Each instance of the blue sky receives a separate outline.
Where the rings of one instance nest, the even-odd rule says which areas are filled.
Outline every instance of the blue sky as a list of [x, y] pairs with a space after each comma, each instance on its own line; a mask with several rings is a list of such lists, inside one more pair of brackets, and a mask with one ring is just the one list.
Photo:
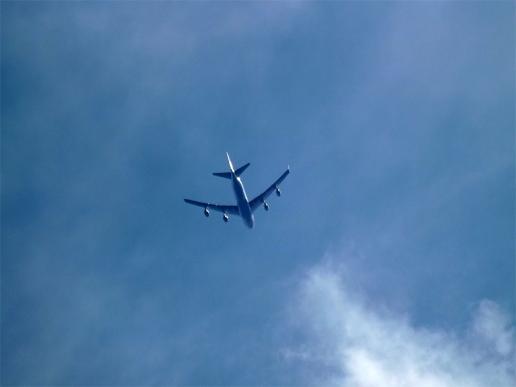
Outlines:
[[[348, 2], [322, 3], [300, 2], [174, 2], [1, 2], [2, 243], [1, 280], [1, 385], [174, 385], [507, 386], [514, 376], [514, 119], [514, 4], [510, 2]], [[226, 150], [237, 164], [252, 163], [243, 176], [249, 196], [257, 195], [290, 164], [291, 173], [283, 185], [284, 196], [270, 199], [271, 210], [256, 212], [256, 227], [250, 231], [235, 217], [226, 225], [217, 213], [205, 220], [202, 210], [183, 204], [183, 197], [230, 204], [233, 199], [228, 181], [211, 177], [211, 172], [224, 170]]]

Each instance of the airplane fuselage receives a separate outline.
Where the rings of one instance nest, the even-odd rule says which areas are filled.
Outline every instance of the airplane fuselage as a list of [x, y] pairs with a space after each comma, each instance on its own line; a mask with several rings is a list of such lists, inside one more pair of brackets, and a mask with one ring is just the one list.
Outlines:
[[240, 215], [247, 227], [252, 228], [254, 227], [254, 219], [244, 187], [240, 177], [236, 176], [236, 174], [232, 172], [232, 185]]

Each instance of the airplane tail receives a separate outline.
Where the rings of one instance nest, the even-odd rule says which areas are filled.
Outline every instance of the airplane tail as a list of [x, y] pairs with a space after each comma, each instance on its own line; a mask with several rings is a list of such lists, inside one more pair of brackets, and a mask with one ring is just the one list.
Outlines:
[[233, 174], [234, 173], [237, 177], [239, 176], [249, 167], [250, 163], [247, 163], [241, 167], [235, 170], [233, 166], [232, 162], [228, 153], [226, 151], [226, 154], [228, 162], [230, 168], [230, 172], [217, 172], [212, 174], [219, 177], [227, 178], [225, 179], [231, 179]]
[[234, 172], [234, 168], [232, 163], [228, 152], [226, 152], [226, 156], [227, 156], [228, 163], [230, 167], [231, 172]]
[[232, 179], [232, 172], [216, 172], [212, 174], [215, 176], [222, 177], [228, 179]]
[[246, 164], [242, 166], [236, 170], [235, 169], [235, 173], [238, 177], [239, 176], [247, 169], [248, 166], [249, 168], [250, 163], [246, 163]]

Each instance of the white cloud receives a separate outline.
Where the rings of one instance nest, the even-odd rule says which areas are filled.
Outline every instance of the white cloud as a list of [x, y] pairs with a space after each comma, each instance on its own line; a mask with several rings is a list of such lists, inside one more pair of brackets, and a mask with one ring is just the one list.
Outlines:
[[505, 314], [497, 304], [489, 300], [482, 300], [479, 304], [478, 309], [473, 324], [473, 332], [478, 335], [478, 337], [486, 340], [499, 355], [506, 356], [512, 352], [513, 336], [513, 332], [510, 325], [510, 320], [509, 316]]
[[320, 380], [309, 381], [318, 384], [361, 387], [378, 386], [386, 387], [395, 386], [444, 387], [509, 386], [513, 385], [515, 372], [514, 368], [513, 329], [510, 324], [510, 318], [496, 303], [486, 300], [481, 301], [475, 311], [468, 334], [461, 335], [456, 332], [415, 327], [406, 316], [396, 314], [380, 306], [372, 305], [348, 288], [342, 270], [337, 270], [331, 264], [312, 268], [303, 280], [293, 302], [292, 316], [305, 334], [306, 342], [300, 348], [284, 348], [282, 354], [285, 361], [300, 361], [323, 371]]

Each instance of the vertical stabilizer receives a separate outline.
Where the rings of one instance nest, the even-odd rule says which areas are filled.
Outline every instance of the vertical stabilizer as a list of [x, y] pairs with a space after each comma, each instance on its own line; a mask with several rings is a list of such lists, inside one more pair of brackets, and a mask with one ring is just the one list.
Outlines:
[[227, 158], [230, 168], [231, 172], [234, 172], [234, 168], [232, 163], [228, 152], [226, 152]]

